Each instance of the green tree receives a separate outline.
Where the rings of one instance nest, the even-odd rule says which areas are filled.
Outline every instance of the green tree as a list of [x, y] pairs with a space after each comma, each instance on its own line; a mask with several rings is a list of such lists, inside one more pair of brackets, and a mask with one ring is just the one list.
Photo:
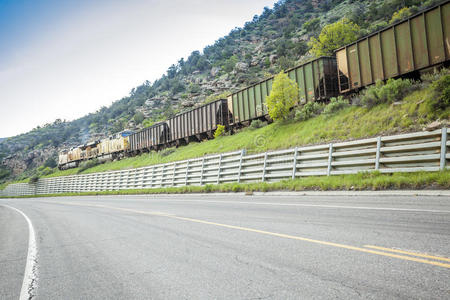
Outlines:
[[267, 106], [270, 117], [274, 120], [286, 119], [288, 115], [290, 110], [298, 101], [298, 87], [297, 83], [289, 78], [288, 75], [283, 72], [281, 72], [275, 76], [273, 83], [272, 90], [270, 94], [267, 98]]
[[404, 7], [399, 10], [393, 13], [392, 17], [390, 21], [390, 24], [392, 24], [405, 18], [406, 18], [412, 14], [411, 9], [407, 7]]
[[217, 128], [214, 133], [214, 138], [218, 138], [220, 136], [224, 135], [225, 131], [225, 126], [219, 124], [217, 127]]
[[229, 72], [231, 72], [234, 68], [236, 64], [238, 61], [238, 57], [236, 55], [232, 55], [229, 59], [227, 59], [223, 67], [223, 70], [228, 73]]
[[358, 34], [360, 30], [359, 26], [355, 24], [348, 19], [344, 18], [332, 24], [330, 24], [324, 27], [321, 32], [318, 39], [313, 37], [310, 39], [309, 46], [311, 46], [311, 52], [317, 57], [325, 55], [332, 55], [333, 50], [350, 43], [354, 41], [358, 38]]
[[138, 111], [139, 112], [136, 112], [133, 118], [136, 124], [138, 124], [142, 123], [142, 122], [145, 118], [144, 114], [142, 112]]

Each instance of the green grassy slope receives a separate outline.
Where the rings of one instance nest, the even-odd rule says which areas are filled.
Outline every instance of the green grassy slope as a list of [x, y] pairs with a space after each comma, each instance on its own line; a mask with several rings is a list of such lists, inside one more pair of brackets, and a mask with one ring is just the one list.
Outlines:
[[142, 189], [113, 191], [72, 193], [46, 195], [28, 196], [8, 197], [11, 198], [25, 198], [36, 197], [84, 195], [102, 195], [133, 194], [173, 194], [196, 193], [227, 192], [246, 192], [291, 191], [328, 190], [374, 190], [397, 189], [450, 189], [450, 170], [440, 172], [426, 172], [406, 173], [384, 174], [377, 172], [365, 173], [367, 172], [349, 175], [310, 177], [292, 180], [287, 180], [270, 183], [266, 182], [252, 183], [231, 183], [216, 185], [173, 187], [165, 188]]
[[[233, 135], [221, 137], [200, 143], [192, 143], [186, 146], [180, 147], [172, 151], [154, 152], [114, 162], [102, 164], [86, 170], [81, 173], [88, 173], [132, 168], [198, 157], [209, 154], [245, 149], [250, 153], [262, 152], [271, 150], [331, 142], [365, 138], [374, 136], [421, 130], [425, 125], [437, 118], [431, 106], [433, 90], [431, 85], [423, 89], [415, 91], [406, 96], [401, 103], [389, 104], [381, 104], [370, 109], [359, 106], [352, 106], [337, 112], [331, 116], [321, 115], [306, 121], [291, 121], [274, 123], [259, 129], [254, 130], [247, 128]], [[73, 169], [62, 171], [58, 171], [48, 176], [58, 176], [76, 174], [79, 169]], [[450, 114], [450, 108], [446, 108], [444, 115], [447, 119]]]

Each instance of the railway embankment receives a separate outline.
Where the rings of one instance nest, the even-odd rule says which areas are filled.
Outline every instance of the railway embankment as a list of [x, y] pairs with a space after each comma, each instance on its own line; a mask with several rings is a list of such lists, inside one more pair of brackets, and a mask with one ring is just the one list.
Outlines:
[[[353, 105], [342, 105], [335, 110], [325, 109], [319, 105], [305, 117], [304, 108], [293, 111], [291, 120], [283, 122], [277, 122], [267, 125], [259, 123], [260, 128], [248, 127], [237, 132], [214, 139], [175, 148], [170, 148], [157, 152], [145, 153], [141, 155], [99, 165], [83, 170], [82, 174], [133, 168], [199, 157], [212, 154], [246, 149], [247, 153], [254, 153], [333, 142], [340, 142], [377, 136], [437, 129], [449, 125], [450, 105], [437, 102], [442, 93], [436, 83], [450, 78], [449, 72], [441, 72], [432, 78], [426, 77], [424, 81], [405, 86], [403, 91], [399, 91], [398, 83], [384, 85], [383, 89], [374, 87], [373, 90], [368, 90], [353, 98]], [[390, 94], [392, 99], [381, 103], [370, 102], [371, 97], [365, 94]], [[70, 175], [80, 173], [78, 168], [56, 172], [46, 177]], [[373, 97], [389, 97], [381, 95]]]

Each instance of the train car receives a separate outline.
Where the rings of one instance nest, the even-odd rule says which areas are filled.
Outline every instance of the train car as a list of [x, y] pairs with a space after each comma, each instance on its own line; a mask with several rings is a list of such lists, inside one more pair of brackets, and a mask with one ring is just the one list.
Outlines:
[[142, 151], [157, 150], [169, 141], [169, 137], [170, 133], [168, 126], [166, 122], [161, 122], [146, 128], [134, 133], [129, 136], [129, 151], [135, 153], [141, 152]]
[[70, 168], [77, 167], [79, 163], [81, 160], [81, 150], [79, 147], [75, 147], [68, 150], [64, 150], [60, 151], [58, 159], [58, 168], [61, 170]]
[[98, 154], [98, 158], [103, 161], [106, 160], [110, 160], [114, 159], [118, 157], [129, 150], [129, 136], [134, 133], [131, 131], [123, 131], [104, 139], [100, 140], [97, 146]]
[[[329, 99], [338, 95], [337, 81], [336, 62], [335, 58], [323, 56], [300, 65], [286, 71], [289, 77], [297, 83], [299, 88], [299, 95], [300, 103]], [[259, 118], [265, 117], [268, 113], [267, 108], [265, 104], [266, 98], [270, 93], [274, 76], [256, 84], [243, 89], [228, 96], [228, 105], [234, 117], [232, 123], [233, 125]]]
[[339, 89], [340, 93], [347, 93], [374, 83], [378, 80], [384, 80], [396, 77], [448, 62], [450, 58], [450, 1], [441, 4], [421, 12], [365, 37], [336, 51], [338, 70]]
[[203, 105], [201, 106], [179, 114], [167, 120], [167, 124], [170, 130], [170, 137], [169, 142], [178, 145], [182, 143], [188, 143], [190, 139], [195, 137], [196, 140], [200, 140], [212, 137], [218, 125], [228, 126], [233, 117], [228, 107], [226, 99], [221, 99]]

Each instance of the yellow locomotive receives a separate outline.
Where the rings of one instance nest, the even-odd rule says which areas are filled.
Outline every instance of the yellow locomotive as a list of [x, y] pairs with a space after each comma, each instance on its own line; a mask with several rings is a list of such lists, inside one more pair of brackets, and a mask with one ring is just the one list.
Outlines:
[[124, 131], [103, 139], [95, 141], [66, 150], [62, 150], [59, 154], [58, 168], [61, 170], [78, 167], [81, 162], [96, 158], [102, 162], [122, 158], [129, 149], [129, 136], [134, 133], [131, 131]]

